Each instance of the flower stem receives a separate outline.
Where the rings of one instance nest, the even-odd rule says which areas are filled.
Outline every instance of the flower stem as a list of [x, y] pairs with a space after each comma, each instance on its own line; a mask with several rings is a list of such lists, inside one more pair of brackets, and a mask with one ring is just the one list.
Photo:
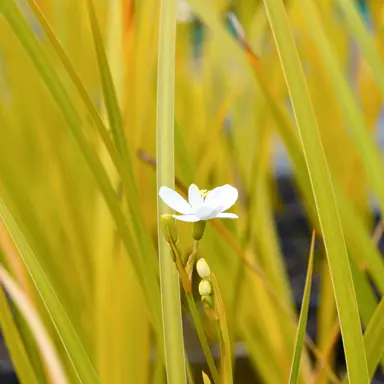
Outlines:
[[[174, 188], [174, 79], [176, 27], [176, 0], [161, 0], [161, 7], [159, 41], [158, 82], [157, 99], [157, 183], [158, 189], [163, 185]], [[163, 332], [167, 383], [172, 384], [179, 384], [186, 383], [186, 373], [180, 298], [180, 286], [178, 274], [170, 253], [170, 248], [162, 233], [160, 218], [162, 214], [171, 213], [158, 197], [158, 230], [159, 252], [161, 294]]]
[[208, 366], [214, 383], [217, 384], [220, 382], [219, 375], [214, 361], [211, 352], [201, 321], [192, 293], [186, 293], [186, 297], [188, 302], [190, 312], [198, 335]]
[[198, 240], [194, 240], [193, 243], [193, 253], [196, 254], [197, 254], [198, 250], [199, 241]]
[[[214, 361], [212, 355], [204, 329], [196, 305], [192, 292], [185, 292], [193, 322], [197, 332], [208, 366], [214, 383], [217, 384], [220, 382], [219, 374]], [[194, 262], [197, 258], [199, 241], [194, 239], [193, 245]]]

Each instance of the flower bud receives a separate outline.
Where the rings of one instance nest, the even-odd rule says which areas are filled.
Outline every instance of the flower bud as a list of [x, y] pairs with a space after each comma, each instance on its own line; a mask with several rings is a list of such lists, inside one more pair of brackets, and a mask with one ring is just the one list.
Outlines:
[[199, 241], [200, 241], [203, 236], [206, 224], [206, 222], [205, 220], [201, 220], [199, 221], [194, 223], [193, 228], [192, 236], [194, 240]]
[[172, 241], [172, 242], [176, 244], [178, 240], [178, 233], [177, 228], [175, 222], [175, 220], [171, 214], [163, 214], [161, 217], [161, 224], [164, 235], [167, 242], [169, 242], [170, 241], [169, 236], [171, 237]]
[[196, 269], [199, 276], [204, 279], [210, 277], [211, 273], [210, 267], [209, 266], [205, 260], [205, 259], [202, 258], [198, 260], [196, 265]]
[[207, 296], [211, 294], [212, 290], [212, 288], [210, 282], [207, 280], [202, 280], [199, 285], [199, 292], [201, 296]]

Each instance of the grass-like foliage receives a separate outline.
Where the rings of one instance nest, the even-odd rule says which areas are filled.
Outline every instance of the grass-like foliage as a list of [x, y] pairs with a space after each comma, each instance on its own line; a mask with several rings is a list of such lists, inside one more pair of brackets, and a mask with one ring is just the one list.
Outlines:
[[[197, 383], [230, 384], [236, 381], [239, 345], [255, 370], [248, 382], [277, 383], [368, 383], [384, 360], [384, 260], [378, 246], [383, 231], [381, 221], [375, 229], [373, 218], [384, 209], [384, 166], [377, 138], [384, 93], [384, 70], [383, 9], [380, 1], [324, 0], [235, 0], [80, 0], [0, 0], [0, 294], [0, 325], [20, 383]], [[317, 239], [302, 250], [283, 249], [275, 218], [286, 209], [277, 192], [275, 159], [283, 145], [298, 201]], [[308, 270], [305, 285], [292, 285], [287, 271], [292, 261]], [[315, 316], [308, 314], [316, 278], [317, 295]], [[309, 332], [309, 322], [315, 320], [316, 332]], [[345, 348], [337, 353], [340, 337]]]

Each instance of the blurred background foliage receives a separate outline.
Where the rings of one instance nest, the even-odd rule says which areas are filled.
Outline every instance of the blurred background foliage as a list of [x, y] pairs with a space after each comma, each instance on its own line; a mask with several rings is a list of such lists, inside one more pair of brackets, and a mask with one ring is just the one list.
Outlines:
[[[159, 18], [159, 0], [93, 0], [121, 118], [127, 157], [114, 140], [112, 147], [127, 174], [121, 172], [100, 133], [100, 127], [113, 134], [120, 117], [111, 120], [110, 106], [114, 98], [105, 85], [106, 72], [95, 49], [102, 43], [92, 33], [87, 1], [34, 0], [2, 0], [0, 7], [0, 195], [2, 200], [0, 233], [1, 261], [27, 298], [33, 303], [60, 356], [69, 382], [101, 383], [164, 382], [157, 258], [156, 158], [156, 94]], [[344, 366], [335, 362], [339, 332], [331, 279], [323, 249], [315, 206], [282, 69], [262, 1], [251, 0], [195, 2], [190, 3], [198, 13], [190, 22], [177, 24], [175, 104], [175, 168], [178, 190], [184, 193], [191, 182], [208, 189], [228, 182], [240, 190], [240, 199], [234, 208], [240, 219], [235, 222], [209, 222], [199, 250], [216, 274], [225, 305], [236, 358], [248, 357], [253, 371], [241, 382], [287, 383], [292, 359], [312, 228], [318, 233], [315, 257], [314, 331], [307, 336], [301, 364], [301, 383], [339, 382]], [[383, 7], [380, 1], [371, 0], [361, 4], [339, 0], [310, 1], [310, 8], [300, 0], [284, 1], [303, 68], [329, 168], [349, 254], [361, 320], [367, 326], [384, 291], [384, 261], [377, 246], [380, 233], [372, 240], [375, 220], [382, 205], [380, 183], [376, 177], [382, 170], [382, 162], [368, 162], [360, 145], [379, 148], [383, 89]], [[50, 372], [23, 315], [10, 303], [1, 303], [0, 321], [20, 382], [31, 383], [30, 371], [38, 382], [49, 382]], [[204, 361], [188, 313], [184, 310], [186, 349], [193, 366]], [[298, 247], [283, 247], [298, 211], [309, 224], [304, 230], [305, 242]], [[191, 245], [191, 225], [179, 223], [180, 243], [186, 253]], [[348, 116], [357, 116], [367, 135], [356, 139]], [[288, 180], [295, 198], [286, 200], [279, 187], [280, 180]], [[331, 59], [327, 59], [318, 30], [312, 26], [313, 17], [319, 20]], [[213, 348], [217, 343], [208, 323], [206, 327]], [[17, 328], [5, 316], [12, 309]], [[276, 218], [286, 217], [283, 232]], [[375, 353], [376, 365], [382, 356], [382, 350]], [[116, 192], [109, 195], [105, 182]], [[356, 10], [358, 21], [349, 16]]]

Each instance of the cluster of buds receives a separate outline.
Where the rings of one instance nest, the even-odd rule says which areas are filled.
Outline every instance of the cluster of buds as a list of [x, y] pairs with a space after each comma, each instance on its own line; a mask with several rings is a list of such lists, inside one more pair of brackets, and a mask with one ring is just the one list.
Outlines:
[[201, 279], [199, 286], [199, 293], [201, 296], [202, 302], [206, 305], [211, 308], [213, 307], [212, 289], [211, 280], [211, 271], [205, 259], [201, 258], [196, 262], [196, 269], [198, 274]]

